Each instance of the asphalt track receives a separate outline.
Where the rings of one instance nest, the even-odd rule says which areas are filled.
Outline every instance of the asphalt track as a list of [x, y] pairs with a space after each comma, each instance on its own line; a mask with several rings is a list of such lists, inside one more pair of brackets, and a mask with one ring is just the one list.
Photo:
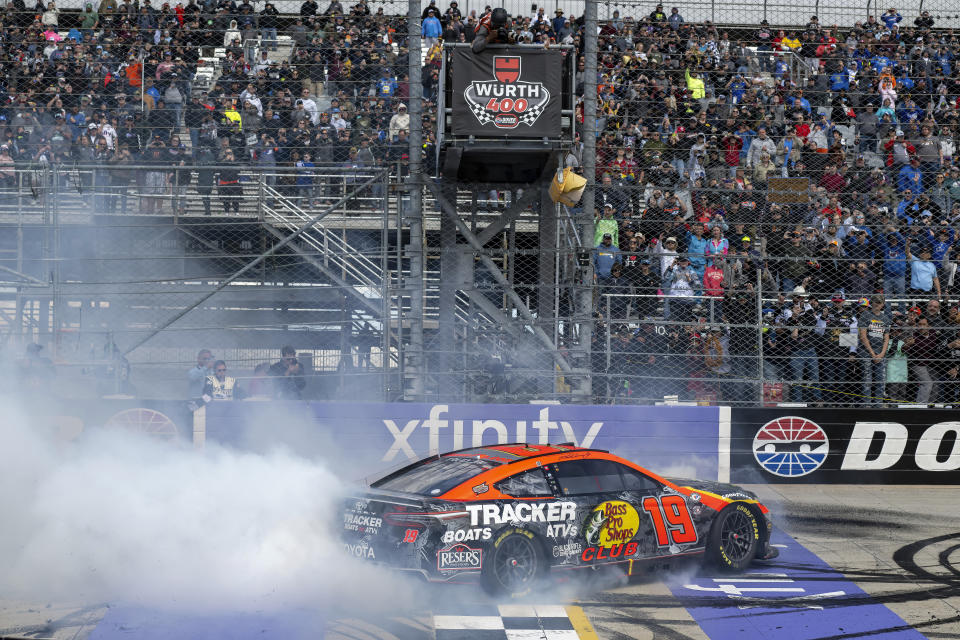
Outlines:
[[57, 640], [148, 640], [164, 638], [220, 638], [232, 640], [313, 637], [334, 640], [626, 640], [630, 639], [711, 640], [734, 638], [769, 638], [778, 640], [917, 639], [960, 639], [960, 491], [952, 487], [909, 487], [798, 485], [751, 486], [771, 508], [777, 528], [774, 542], [781, 547], [780, 559], [755, 565], [747, 575], [733, 576], [704, 571], [691, 562], [653, 567], [628, 581], [613, 573], [576, 572], [577, 578], [527, 602], [506, 603], [489, 600], [474, 587], [453, 585], [423, 587], [422, 605], [410, 610], [382, 611], [292, 612], [288, 615], [173, 616], [129, 607], [66, 603], [24, 603], [0, 601], [0, 638], [49, 638]]

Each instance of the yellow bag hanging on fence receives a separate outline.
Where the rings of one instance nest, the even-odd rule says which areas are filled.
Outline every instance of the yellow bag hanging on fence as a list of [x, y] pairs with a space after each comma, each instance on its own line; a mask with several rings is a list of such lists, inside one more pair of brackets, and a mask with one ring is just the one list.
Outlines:
[[549, 194], [552, 200], [556, 203], [564, 204], [569, 207], [575, 206], [580, 200], [583, 194], [587, 182], [585, 178], [575, 173], [571, 168], [567, 167], [561, 171], [557, 171], [550, 185]]

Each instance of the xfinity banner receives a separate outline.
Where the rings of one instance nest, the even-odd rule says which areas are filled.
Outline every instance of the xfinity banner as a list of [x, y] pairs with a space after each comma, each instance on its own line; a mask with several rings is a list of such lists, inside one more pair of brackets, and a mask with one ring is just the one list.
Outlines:
[[580, 446], [606, 449], [630, 459], [661, 474], [716, 479], [718, 474], [718, 409], [714, 407], [645, 407], [562, 405], [515, 405], [344, 403], [214, 402], [206, 407], [205, 430], [206, 442], [218, 442], [245, 449], [265, 451], [283, 445], [305, 456], [332, 459], [363, 476], [401, 466], [428, 454], [497, 443], [524, 442], [541, 444], [570, 442]]
[[785, 408], [745, 409], [733, 408], [731, 427], [731, 480], [736, 483], [773, 482], [804, 483], [893, 484], [960, 484], [960, 418], [956, 410], [870, 409], [801, 409]]
[[507, 136], [521, 138], [557, 137], [561, 132], [561, 51], [520, 47], [491, 48], [477, 55], [468, 49], [453, 49], [451, 58], [453, 91], [452, 102], [453, 119], [452, 126], [454, 134], [493, 137]]

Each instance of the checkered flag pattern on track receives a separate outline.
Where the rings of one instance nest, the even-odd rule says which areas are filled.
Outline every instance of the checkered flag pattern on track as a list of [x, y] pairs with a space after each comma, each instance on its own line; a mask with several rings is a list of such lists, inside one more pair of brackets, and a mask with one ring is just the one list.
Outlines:
[[475, 604], [456, 607], [455, 611], [435, 611], [433, 616], [437, 640], [580, 640], [564, 606], [558, 605], [493, 605]]

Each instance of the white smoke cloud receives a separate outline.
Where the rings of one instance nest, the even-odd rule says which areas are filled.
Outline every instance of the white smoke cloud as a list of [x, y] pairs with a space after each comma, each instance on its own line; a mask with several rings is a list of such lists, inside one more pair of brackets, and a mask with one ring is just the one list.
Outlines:
[[400, 587], [399, 578], [345, 556], [334, 526], [342, 522], [338, 506], [346, 488], [322, 465], [279, 449], [265, 454], [242, 453], [209, 445], [202, 452], [115, 430], [87, 430], [75, 441], [65, 442], [9, 407], [0, 416], [0, 448], [8, 459], [0, 479], [0, 508], [5, 524], [0, 529], [0, 596], [43, 601], [120, 602], [187, 611], [274, 611], [307, 606], [348, 606], [353, 602], [401, 606], [412, 589]]

